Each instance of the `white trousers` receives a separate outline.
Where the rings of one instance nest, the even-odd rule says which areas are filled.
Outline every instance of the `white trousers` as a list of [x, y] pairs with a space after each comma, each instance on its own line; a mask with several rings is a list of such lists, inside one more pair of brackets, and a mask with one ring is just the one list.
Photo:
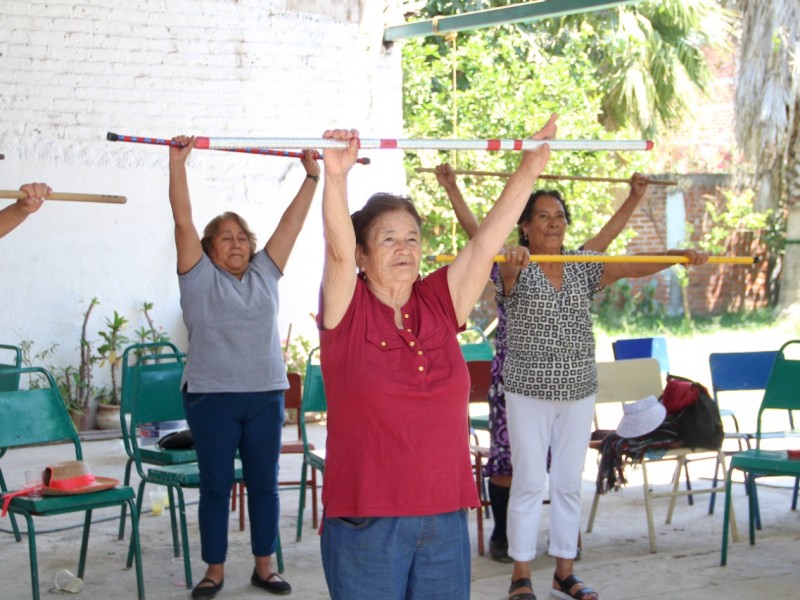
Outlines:
[[572, 559], [576, 556], [580, 526], [582, 473], [591, 433], [595, 401], [594, 394], [579, 401], [545, 401], [506, 391], [507, 424], [510, 443], [513, 474], [508, 511], [507, 535], [508, 539], [508, 554], [515, 560], [525, 562], [535, 559], [538, 532], [548, 475], [547, 468], [548, 448], [551, 453], [549, 477], [550, 519], [550, 536], [549, 553], [555, 557]]

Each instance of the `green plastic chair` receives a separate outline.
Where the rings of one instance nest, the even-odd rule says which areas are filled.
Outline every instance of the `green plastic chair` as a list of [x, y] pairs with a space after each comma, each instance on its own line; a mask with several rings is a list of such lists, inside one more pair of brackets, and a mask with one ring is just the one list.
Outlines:
[[[18, 369], [22, 367], [22, 351], [20, 347], [12, 345], [0, 344], [0, 350], [5, 355], [10, 352], [14, 358], [7, 358], [0, 362], [0, 391], [15, 391], [19, 389], [19, 385], [20, 377]], [[16, 519], [12, 513], [9, 517], [11, 523], [14, 536], [17, 542], [21, 542], [21, 536]], [[5, 482], [0, 471], [0, 491], [7, 491]], [[6, 453], [6, 448], [0, 448], [0, 459]]]
[[790, 359], [786, 357], [786, 349], [793, 346], [796, 352], [800, 346], [800, 340], [793, 340], [783, 345], [778, 352], [772, 367], [758, 414], [756, 438], [756, 448], [742, 451], [732, 456], [726, 480], [725, 510], [721, 554], [721, 566], [725, 566], [727, 562], [728, 534], [728, 522], [731, 505], [731, 490], [732, 472], [737, 469], [742, 471], [751, 488], [748, 498], [749, 539], [751, 545], [755, 545], [755, 521], [757, 510], [754, 476], [781, 476], [800, 477], [800, 460], [788, 458], [787, 451], [764, 450], [760, 448], [762, 437], [762, 416], [765, 410], [800, 410], [800, 395], [796, 389], [800, 380], [800, 359]]
[[479, 334], [480, 340], [476, 342], [468, 342], [459, 344], [466, 362], [484, 360], [492, 361], [494, 354], [494, 350], [491, 343], [482, 329], [474, 327], [466, 330], [459, 335], [464, 335], [473, 332]]
[[0, 391], [14, 391], [18, 389], [20, 379], [19, 370], [22, 366], [22, 351], [20, 347], [12, 345], [0, 344], [0, 350], [4, 353], [9, 352], [14, 355], [10, 362], [5, 362], [8, 358], [0, 361]]
[[[68, 442], [73, 443], [75, 460], [82, 460], [82, 450], [80, 440], [52, 375], [42, 367], [16, 369], [16, 374], [35, 373], [43, 375], [49, 384], [46, 388], [22, 390], [0, 391], [0, 449]], [[89, 537], [93, 510], [108, 507], [118, 507], [124, 504], [130, 508], [132, 527], [128, 568], [135, 557], [138, 594], [140, 600], [145, 598], [144, 582], [142, 572], [138, 522], [139, 511], [134, 501], [134, 490], [126, 485], [94, 493], [60, 496], [45, 496], [40, 499], [32, 499], [26, 496], [16, 496], [10, 502], [9, 513], [21, 516], [27, 522], [32, 586], [32, 595], [35, 600], [40, 598], [35, 527], [33, 517], [56, 515], [74, 512], [85, 512], [84, 526], [77, 574], [80, 579], [84, 578]], [[63, 460], [58, 449], [53, 448], [55, 462]]]
[[301, 541], [303, 522], [303, 516], [306, 500], [306, 485], [308, 468], [319, 471], [320, 475], [324, 475], [325, 459], [325, 449], [314, 449], [308, 440], [305, 419], [305, 413], [310, 412], [327, 412], [327, 403], [322, 375], [321, 366], [311, 361], [320, 348], [315, 348], [310, 352], [307, 363], [303, 388], [301, 405], [297, 415], [300, 423], [304, 457], [301, 469], [297, 531], [296, 540]]
[[[168, 394], [174, 390], [170, 388], [174, 385], [179, 389], [179, 381], [175, 383], [175, 372], [178, 368], [181, 373], [185, 362], [185, 355], [179, 351], [176, 345], [170, 342], [159, 342], [155, 343], [139, 343], [128, 346], [122, 354], [120, 425], [127, 458], [123, 481], [124, 485], [130, 485], [131, 470], [134, 463], [134, 453], [131, 438], [136, 436], [136, 428], [130, 426], [132, 407], [137, 395], [144, 393]], [[196, 461], [196, 454], [193, 449], [183, 450], [164, 450], [156, 446], [140, 447], [140, 456], [143, 463], [154, 465], [163, 465], [187, 463]], [[173, 513], [171, 513], [175, 557], [181, 556], [177, 540], [177, 527]], [[123, 540], [126, 520], [126, 510], [123, 506], [120, 518], [118, 537]], [[136, 369], [137, 377], [130, 376], [133, 369]], [[158, 389], [164, 385], [171, 389]], [[140, 382], [147, 388], [142, 390]]]

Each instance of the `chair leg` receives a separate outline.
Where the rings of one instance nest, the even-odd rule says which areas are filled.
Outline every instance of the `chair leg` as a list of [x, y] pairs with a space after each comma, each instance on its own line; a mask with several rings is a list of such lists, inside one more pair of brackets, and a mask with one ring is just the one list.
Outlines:
[[135, 559], [138, 596], [138, 600], [145, 600], [145, 590], [143, 577], [141, 551], [139, 532], [139, 514], [136, 509], [133, 499], [130, 499], [125, 503], [129, 506], [131, 514], [131, 537], [129, 553], [132, 553]]
[[755, 477], [746, 473], [746, 477], [750, 476], [750, 484], [751, 488], [748, 496], [749, 514], [748, 521], [750, 546], [755, 544], [756, 514], [758, 510], [758, 504], [755, 480]]
[[[687, 492], [692, 490], [691, 483], [688, 466], [688, 462], [684, 458], [683, 462], [683, 466], [685, 477], [685, 484]], [[693, 500], [693, 494], [687, 495], [688, 504], [692, 507], [694, 503]]]
[[29, 557], [31, 573], [32, 593], [33, 600], [40, 600], [37, 555], [35, 530], [32, 516], [27, 512], [22, 514], [26, 520], [29, 544]]
[[190, 556], [187, 525], [186, 520], [186, 511], [183, 490], [180, 486], [176, 486], [176, 491], [178, 498], [178, 511], [180, 520], [181, 538], [184, 557], [184, 562], [186, 585], [187, 590], [192, 588], [191, 560]]
[[[719, 474], [720, 464], [721, 460], [724, 461], [724, 454], [721, 454], [722, 458], [718, 457], [715, 464], [715, 468], [711, 486], [712, 488], [716, 488], [718, 484], [719, 478]], [[715, 505], [716, 492], [710, 493], [709, 503], [708, 514], [713, 516]]]
[[680, 484], [680, 479], [682, 467], [685, 466], [685, 457], [679, 456], [676, 459], [676, 466], [672, 482], [672, 494], [670, 498], [665, 524], [670, 524], [674, 513], [674, 509]]
[[[301, 469], [300, 484], [298, 511], [298, 517], [296, 537], [297, 543], [301, 540], [303, 521], [303, 515], [305, 503], [306, 484], [307, 470], [309, 466], [304, 458]], [[314, 470], [312, 466], [312, 473]]]
[[599, 504], [600, 493], [595, 492], [590, 513], [587, 525], [586, 533], [592, 533], [593, 525]]
[[[647, 474], [646, 459], [642, 464], [643, 485], [644, 497], [650, 547], [651, 554], [657, 552], [655, 530], [652, 509], [652, 501], [649, 482]], [[678, 475], [680, 472], [678, 469]]]
[[[734, 507], [732, 503], [729, 509], [730, 529], [733, 542], [735, 543], [739, 541], [739, 537], [738, 528], [736, 520]], [[721, 468], [721, 481], [727, 482], [728, 478], [728, 472], [726, 469], [724, 452], [720, 449], [718, 452], [718, 456], [717, 461]]]
[[[127, 503], [123, 503], [120, 510], [120, 520], [118, 538], [120, 540], [124, 539], [126, 515]], [[129, 486], [133, 459], [129, 458], [126, 465], [123, 482], [123, 486]]]
[[[143, 499], [143, 492], [146, 481], [143, 478], [140, 482], [139, 487], [137, 492], [136, 503], [136, 507], [137, 515], [141, 514]], [[129, 548], [128, 556], [126, 562], [126, 567], [131, 569], [133, 559], [132, 548]]]
[[478, 554], [483, 557], [484, 554], [484, 542], [483, 519], [483, 498], [484, 500], [481, 472], [482, 474], [482, 461], [479, 453], [475, 452], [474, 468], [475, 472], [476, 484], [479, 501], [479, 505], [476, 509], [477, 533], [477, 544]]
[[731, 479], [733, 468], [728, 473], [725, 479], [725, 496], [724, 505], [723, 528], [720, 566], [726, 566], [727, 562], [728, 538], [728, 529], [730, 522], [731, 494]]
[[180, 547], [178, 543], [178, 517], [176, 508], [175, 495], [172, 487], [168, 486], [167, 491], [169, 500], [170, 518], [170, 522], [172, 534], [173, 546], [173, 553], [176, 558], [180, 556]]
[[238, 482], [239, 504], [239, 530], [244, 532], [245, 526], [245, 482]]
[[314, 530], [317, 530], [319, 526], [317, 488], [317, 470], [313, 468], [311, 470], [311, 489], [312, 519], [312, 523]]
[[796, 477], [793, 494], [791, 509], [793, 511], [797, 510], [798, 493], [800, 490], [800, 477]]
[[85, 519], [82, 538], [80, 555], [78, 569], [78, 578], [83, 579], [84, 577], [87, 551], [91, 525], [92, 510], [86, 510]]
[[281, 574], [284, 572], [284, 565], [280, 533], [279, 531], [277, 535], [276, 558], [278, 570], [278, 573]]

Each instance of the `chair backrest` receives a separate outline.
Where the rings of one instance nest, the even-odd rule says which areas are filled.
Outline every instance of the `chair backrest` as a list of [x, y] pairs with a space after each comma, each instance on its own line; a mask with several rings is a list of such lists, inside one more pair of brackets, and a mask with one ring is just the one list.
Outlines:
[[[144, 423], [181, 420], [185, 419], [182, 395], [180, 387], [184, 366], [182, 355], [144, 355], [130, 370], [129, 375], [133, 380], [130, 401], [132, 429]], [[166, 358], [172, 358], [166, 362], [159, 362]]]
[[713, 353], [709, 355], [709, 363], [712, 393], [715, 401], [718, 401], [718, 392], [731, 391], [765, 390], [773, 364], [778, 353], [777, 351], [759, 351], [757, 352], [735, 352]]
[[81, 447], [78, 435], [53, 377], [46, 369], [39, 367], [31, 367], [8, 370], [17, 377], [26, 373], [38, 373], [50, 386], [33, 389], [0, 391], [0, 448], [11, 448], [57, 442], [72, 442], [75, 448], [75, 456], [78, 460], [82, 459]]
[[297, 434], [298, 440], [302, 439], [302, 435], [299, 416], [302, 400], [302, 376], [296, 372], [287, 372], [287, 376], [289, 383], [289, 388], [285, 391], [284, 398], [285, 396], [284, 406], [285, 410], [293, 410], [297, 411]]
[[18, 369], [22, 367], [22, 351], [20, 347], [10, 345], [0, 344], [0, 349], [5, 358], [0, 359], [0, 391], [13, 391], [19, 388], [20, 375]]
[[132, 344], [124, 349], [121, 362], [121, 413], [126, 414], [130, 414], [130, 409], [129, 405], [126, 401], [130, 396], [133, 391], [131, 388], [136, 383], [135, 379], [129, 377], [129, 372], [139, 361], [141, 357], [157, 355], [161, 355], [162, 359], [168, 359], [171, 357], [184, 356], [173, 342], [152, 342], [150, 343], [140, 343]]
[[612, 347], [615, 360], [626, 360], [640, 358], [654, 358], [658, 360], [661, 373], [668, 373], [670, 369], [666, 340], [664, 337], [649, 337], [645, 338], [623, 339], [612, 342]]
[[784, 344], [778, 351], [770, 373], [758, 415], [757, 438], [757, 445], [760, 441], [762, 413], [767, 409], [800, 410], [800, 392], [798, 388], [800, 384], [800, 357], [790, 358], [786, 356], [786, 351], [791, 345], [794, 352], [800, 351], [800, 340], [793, 340]]
[[476, 342], [471, 342], [461, 343], [460, 346], [463, 356], [467, 362], [474, 361], [492, 360], [494, 353], [492, 345], [485, 333], [480, 328], [470, 328], [461, 333], [475, 332], [479, 335], [480, 340]]
[[491, 376], [492, 360], [475, 360], [473, 361], [467, 361], [467, 365], [470, 377], [470, 389], [469, 402], [488, 402], [488, 395], [492, 380]]
[[[660, 397], [663, 390], [662, 378], [658, 360], [654, 358], [640, 358], [597, 363], [598, 388], [596, 404], [616, 402], [620, 403], [637, 401], [650, 395]], [[595, 427], [599, 429], [599, 421], [595, 410]]]
[[298, 419], [300, 423], [302, 440], [305, 454], [309, 452], [305, 420], [305, 413], [310, 412], [322, 412], [327, 411], [327, 404], [321, 367], [318, 363], [314, 363], [312, 359], [319, 349], [317, 348], [311, 351], [308, 358], [304, 380], [303, 384], [301, 406], [298, 412]]
[[640, 358], [636, 359], [597, 363], [598, 386], [597, 403], [614, 402], [627, 402], [639, 400], [649, 395], [660, 396], [663, 390], [660, 368], [658, 360], [654, 358]]

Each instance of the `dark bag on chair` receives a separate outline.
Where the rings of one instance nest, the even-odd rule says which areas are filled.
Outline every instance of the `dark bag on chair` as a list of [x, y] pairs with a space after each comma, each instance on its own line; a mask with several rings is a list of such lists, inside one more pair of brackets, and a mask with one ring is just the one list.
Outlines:
[[697, 382], [678, 376], [668, 374], [666, 387], [662, 395], [662, 400], [669, 414], [663, 425], [674, 430], [684, 447], [716, 450], [721, 447], [724, 436], [724, 432], [718, 407], [706, 388]]
[[164, 450], [170, 450], [193, 449], [194, 445], [192, 434], [190, 428], [170, 433], [159, 439], [157, 443], [158, 447]]

